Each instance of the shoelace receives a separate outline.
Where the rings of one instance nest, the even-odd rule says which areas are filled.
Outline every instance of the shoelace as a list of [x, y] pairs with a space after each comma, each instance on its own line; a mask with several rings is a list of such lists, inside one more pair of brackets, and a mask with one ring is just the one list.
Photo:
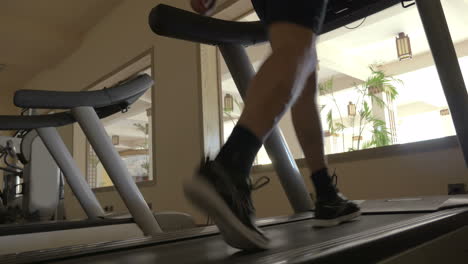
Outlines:
[[[250, 213], [247, 211], [254, 211], [254, 207], [251, 200], [250, 195], [250, 191], [263, 187], [265, 183], [259, 185], [259, 180], [252, 184], [252, 179], [249, 177], [246, 182], [238, 181], [236, 177], [231, 179], [238, 182], [237, 183], [233, 182], [223, 182], [223, 177], [220, 178], [214, 178], [214, 185], [221, 185], [220, 189], [229, 188], [229, 191], [223, 193], [231, 202], [233, 206], [237, 207], [238, 210], [248, 210], [243, 213], [247, 214]], [[208, 160], [206, 166], [213, 166], [213, 162]], [[249, 191], [247, 192], [241, 190], [245, 188]], [[237, 185], [240, 189], [234, 187]], [[224, 179], [229, 178], [227, 175]], [[222, 171], [218, 172], [222, 174]], [[234, 186], [231, 186], [232, 183]]]
[[255, 191], [260, 189], [264, 187], [268, 184], [270, 183], [270, 178], [266, 176], [262, 176], [255, 181], [255, 182], [250, 184], [250, 187], [252, 191]]

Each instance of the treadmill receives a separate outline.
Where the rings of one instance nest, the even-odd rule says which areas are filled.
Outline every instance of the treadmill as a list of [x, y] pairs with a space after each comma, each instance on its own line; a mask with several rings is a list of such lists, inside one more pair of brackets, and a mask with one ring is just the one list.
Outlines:
[[[93, 91], [68, 92], [30, 90], [20, 90], [15, 93], [14, 101], [16, 106], [39, 109], [51, 109], [64, 111], [59, 113], [29, 116], [0, 116], [0, 130], [14, 130], [25, 129], [32, 133], [37, 133], [56, 163], [63, 173], [73, 193], [87, 215], [87, 220], [33, 222], [25, 224], [16, 224], [0, 225], [0, 254], [39, 250], [56, 247], [60, 245], [74, 245], [86, 243], [144, 237], [164, 232], [192, 228], [196, 226], [191, 216], [182, 213], [170, 212], [153, 213], [147, 204], [105, 131], [100, 119], [126, 110], [153, 86], [153, 80], [148, 74], [142, 74], [109, 88]], [[130, 214], [115, 216], [105, 213], [100, 204], [65, 145], [55, 127], [72, 124], [76, 122], [79, 124], [103, 165], [117, 190], [128, 209]]]
[[[266, 145], [295, 214], [291, 216], [262, 219], [257, 221], [274, 243], [271, 250], [256, 252], [242, 252], [228, 246], [223, 240], [215, 226], [202, 227], [184, 231], [157, 234], [150, 238], [145, 238], [83, 245], [0, 256], [0, 263], [23, 263], [36, 262], [59, 263], [263, 263], [439, 263], [465, 263], [468, 258], [468, 195], [452, 196], [413, 197], [383, 200], [359, 201], [364, 215], [360, 219], [331, 228], [312, 228], [313, 215], [311, 203], [301, 181], [295, 174], [296, 167], [278, 130], [274, 130]], [[165, 5], [159, 5], [150, 13], [150, 26], [155, 33], [165, 36], [219, 46], [242, 96], [249, 80], [255, 74], [243, 47], [267, 41], [266, 29], [258, 22], [230, 22], [201, 16]], [[420, 13], [453, 118], [460, 144], [468, 165], [468, 114], [466, 90], [444, 15], [440, 0], [416, 0], [417, 7]], [[390, 0], [331, 0], [323, 34], [367, 16], [399, 4], [407, 7], [410, 1]], [[289, 170], [290, 175], [282, 174]]]

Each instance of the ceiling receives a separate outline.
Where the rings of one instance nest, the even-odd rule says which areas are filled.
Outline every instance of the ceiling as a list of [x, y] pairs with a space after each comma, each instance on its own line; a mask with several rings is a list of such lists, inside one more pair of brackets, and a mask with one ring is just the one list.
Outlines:
[[[73, 52], [80, 44], [85, 33], [95, 25], [123, 0], [82, 0], [78, 1], [66, 0], [45, 0], [37, 1], [15, 0], [1, 0], [0, 5], [0, 35], [2, 40], [0, 44], [0, 64], [4, 66], [0, 73], [0, 89], [3, 94], [9, 94], [21, 87], [38, 73], [55, 65]], [[12, 102], [2, 102], [2, 104], [12, 104]]]
[[[354, 30], [342, 28], [334, 32], [329, 33], [322, 36], [321, 46], [331, 46], [343, 52], [346, 57], [354, 58], [358, 61], [367, 65], [375, 62], [386, 64], [397, 60], [395, 44], [395, 37], [401, 32], [408, 34], [411, 40], [411, 47], [415, 56], [429, 51], [429, 48], [425, 33], [416, 7], [404, 9], [399, 5], [393, 7], [368, 17], [364, 22], [362, 26]], [[454, 44], [468, 39], [468, 32], [465, 27], [468, 23], [468, 1], [464, 0], [442, 0], [442, 2]], [[362, 20], [348, 26], [351, 27], [359, 25]]]

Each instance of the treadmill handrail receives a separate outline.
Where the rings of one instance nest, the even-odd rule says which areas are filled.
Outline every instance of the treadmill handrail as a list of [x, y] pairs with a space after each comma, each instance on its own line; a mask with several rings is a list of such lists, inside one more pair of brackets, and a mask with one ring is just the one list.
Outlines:
[[[47, 114], [30, 116], [10, 115], [0, 115], [0, 131], [7, 130], [28, 130], [49, 127], [60, 127], [74, 123], [76, 120], [69, 111], [51, 114]], [[102, 119], [114, 114], [122, 111], [122, 106], [117, 104], [95, 109], [100, 119]]]
[[[268, 34], [266, 26], [261, 21], [249, 22], [228, 21], [200, 15], [184, 10], [163, 4], [159, 4], [151, 10], [149, 17], [149, 25], [153, 32], [159, 35], [179, 39], [211, 45], [241, 45], [248, 46], [268, 41]], [[337, 0], [330, 2], [323, 27], [320, 34], [323, 34], [334, 30], [400, 3], [401, 0]]]
[[64, 91], [42, 90], [19, 90], [15, 92], [14, 100], [14, 104], [19, 107], [25, 108], [44, 109], [69, 109], [84, 106], [89, 106], [95, 108], [103, 108], [118, 105], [128, 106], [136, 100], [148, 90], [154, 83], [153, 79], [147, 74], [141, 74], [136, 77], [108, 88], [98, 90], [86, 91]]
[[260, 22], [239, 22], [229, 21], [203, 16], [187, 11], [169, 6], [164, 4], [161, 4], [152, 9], [149, 16], [149, 24], [153, 32], [159, 35], [169, 37], [207, 44], [212, 45], [232, 44], [245, 45], [253, 45], [259, 43], [266, 42], [268, 38], [267, 32], [265, 26]]
[[[122, 111], [137, 101], [154, 83], [151, 77], [146, 74], [142, 74], [118, 84], [112, 87], [94, 91], [66, 92], [60, 91], [22, 90], [16, 91], [14, 99], [16, 105], [21, 107], [43, 109], [69, 109], [80, 106], [90, 106], [94, 108], [99, 118], [101, 119]], [[27, 130], [48, 127], [59, 127], [71, 124], [77, 121], [69, 111], [55, 113], [29, 116], [15, 115], [0, 115], [0, 130]]]

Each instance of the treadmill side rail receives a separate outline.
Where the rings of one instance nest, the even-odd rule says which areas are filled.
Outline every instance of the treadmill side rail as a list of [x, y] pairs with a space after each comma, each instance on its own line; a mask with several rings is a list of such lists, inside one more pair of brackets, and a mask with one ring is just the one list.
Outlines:
[[[460, 208], [435, 213], [404, 217], [399, 221], [371, 229], [361, 226], [361, 232], [351, 233], [351, 235], [334, 238], [321, 243], [312, 243], [290, 249], [272, 249], [277, 252], [254, 253], [236, 257], [233, 261], [229, 261], [232, 251], [223, 249], [227, 263], [253, 263], [257, 264], [278, 263], [343, 263], [344, 258], [350, 263], [375, 263], [395, 255], [405, 250], [425, 243], [465, 226], [468, 221], [468, 208]], [[203, 231], [195, 229], [187, 232], [162, 234], [153, 238], [138, 239], [86, 245], [39, 251], [28, 252], [20, 254], [0, 256], [0, 263], [4, 264], [17, 263], [26, 263], [33, 260], [42, 262], [64, 260], [63, 264], [72, 259], [74, 263], [79, 263], [81, 257], [86, 257], [86, 263], [101, 263], [101, 255], [106, 254], [106, 261], [117, 260], [118, 256], [113, 256], [108, 253], [135, 248], [141, 249], [147, 247], [148, 252], [158, 255], [158, 247], [163, 246], [163, 251], [173, 250], [180, 251], [180, 246], [191, 247], [187, 243], [199, 245], [206, 243], [213, 244], [213, 240], [218, 233], [216, 227], [212, 226]], [[313, 238], [314, 234], [309, 220], [301, 220], [292, 225], [304, 225], [311, 233], [309, 238]], [[290, 223], [272, 225], [269, 229], [287, 229]], [[354, 226], [351, 222], [349, 226], [343, 225], [336, 228], [353, 230]], [[378, 216], [367, 216], [367, 222], [375, 222]], [[201, 254], [196, 258], [204, 258], [208, 261], [209, 256]], [[223, 239], [218, 236], [216, 241]], [[359, 226], [359, 220], [355, 223]]]

